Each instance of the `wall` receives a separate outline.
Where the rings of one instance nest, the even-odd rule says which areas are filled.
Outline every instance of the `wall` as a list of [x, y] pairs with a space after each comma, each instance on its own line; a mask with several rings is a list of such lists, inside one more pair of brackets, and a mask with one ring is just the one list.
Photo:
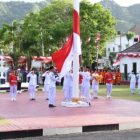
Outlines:
[[120, 64], [120, 72], [123, 73], [124, 73], [124, 64], [127, 64], [128, 66], [128, 73], [130, 73], [133, 69], [133, 63], [137, 63], [137, 72], [139, 72], [140, 70], [140, 58], [124, 57], [122, 59], [121, 57]]
[[[110, 52], [120, 52], [119, 46], [120, 44], [120, 36], [117, 36], [116, 38], [109, 43], [107, 43], [106, 48], [106, 57], [109, 58]], [[121, 36], [121, 44], [122, 48], [121, 46], [121, 51], [125, 50], [127, 45], [128, 45], [128, 42], [126, 36]], [[132, 46], [134, 43], [134, 38], [129, 41], [129, 46]], [[114, 47], [115, 50], [113, 50]]]

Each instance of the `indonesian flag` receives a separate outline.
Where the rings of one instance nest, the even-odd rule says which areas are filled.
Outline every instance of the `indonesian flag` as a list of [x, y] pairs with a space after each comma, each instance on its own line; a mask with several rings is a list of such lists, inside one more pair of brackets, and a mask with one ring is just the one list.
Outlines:
[[97, 46], [97, 49], [101, 48], [100, 47], [99, 43]]
[[100, 40], [100, 33], [98, 33], [96, 37], [95, 42], [101, 41]]
[[68, 71], [72, 68], [73, 54], [73, 36], [71, 35], [68, 39], [68, 40], [64, 46], [59, 50], [53, 53], [52, 55], [52, 59], [56, 66], [59, 73], [60, 73], [60, 77], [62, 77], [66, 74], [67, 74]]
[[86, 40], [86, 44], [88, 44], [90, 42], [91, 38], [89, 36]]
[[79, 77], [79, 60], [77, 61], [78, 56], [81, 54], [81, 50], [80, 35], [80, 22], [79, 9], [79, 5], [80, 1], [78, 0], [74, 0], [74, 4], [73, 17], [73, 31], [72, 35], [68, 38], [68, 40], [64, 46], [64, 47], [54, 53], [53, 52], [52, 59], [56, 66], [59, 73], [60, 73], [60, 77], [62, 77], [66, 75], [70, 70], [72, 67], [72, 61], [73, 63], [73, 74], [75, 74], [75, 76], [73, 80], [76, 84], [75, 84], [76, 86], [78, 82], [75, 80], [79, 79], [77, 77], [77, 72]]
[[114, 67], [120, 64], [120, 61], [118, 60], [114, 62], [113, 65]]

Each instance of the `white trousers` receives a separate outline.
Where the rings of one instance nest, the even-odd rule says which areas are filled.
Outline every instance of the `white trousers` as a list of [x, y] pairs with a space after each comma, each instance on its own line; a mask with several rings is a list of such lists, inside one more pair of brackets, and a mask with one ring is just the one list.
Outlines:
[[29, 85], [28, 89], [30, 97], [30, 99], [34, 99], [35, 97], [36, 90], [36, 86], [34, 85]]
[[98, 95], [99, 88], [99, 84], [92, 84], [93, 96], [93, 97], [97, 97]]
[[44, 84], [45, 97], [47, 99], [48, 98], [49, 90], [49, 84]]
[[14, 86], [10, 86], [10, 95], [13, 100], [13, 98], [16, 99], [17, 91], [17, 85], [12, 85]]
[[112, 92], [112, 83], [106, 83], [107, 96], [111, 96]]
[[84, 86], [83, 89], [84, 96], [86, 97], [86, 100], [89, 104], [91, 102], [90, 89], [90, 87], [88, 86]]
[[49, 90], [49, 94], [48, 98], [49, 96], [49, 101], [48, 102], [49, 104], [53, 104], [54, 105], [55, 104], [56, 92], [56, 87], [50, 87]]
[[72, 99], [72, 87], [68, 86], [64, 86], [66, 87], [63, 87], [64, 94], [66, 101], [71, 101]]

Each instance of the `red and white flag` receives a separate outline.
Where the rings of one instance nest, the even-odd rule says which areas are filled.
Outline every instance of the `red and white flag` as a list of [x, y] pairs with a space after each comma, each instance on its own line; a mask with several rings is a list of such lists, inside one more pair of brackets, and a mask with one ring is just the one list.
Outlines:
[[64, 46], [59, 50], [53, 53], [52, 55], [52, 59], [56, 66], [58, 71], [59, 72], [61, 77], [62, 77], [71, 69], [73, 57], [73, 36], [71, 35], [68, 39], [68, 40]]
[[86, 40], [86, 44], [88, 44], [90, 42], [91, 38], [89, 36]]
[[100, 33], [98, 33], [96, 37], [95, 42], [101, 41], [100, 40]]
[[[60, 77], [62, 77], [69, 72], [72, 67], [72, 62], [74, 62], [76, 61], [73, 61], [74, 57], [74, 56], [79, 55], [81, 54], [81, 50], [80, 35], [80, 24], [79, 7], [79, 2], [81, 1], [77, 0], [74, 0], [74, 4], [73, 17], [73, 31], [72, 35], [68, 38], [68, 40], [64, 46], [65, 47], [63, 47], [59, 50], [54, 53], [53, 52], [52, 59], [56, 66], [59, 73], [60, 73]], [[78, 62], [79, 64], [79, 61]], [[79, 70], [79, 67], [78, 68]]]
[[114, 67], [119, 65], [120, 63], [119, 59], [118, 61], [117, 59], [113, 64]]

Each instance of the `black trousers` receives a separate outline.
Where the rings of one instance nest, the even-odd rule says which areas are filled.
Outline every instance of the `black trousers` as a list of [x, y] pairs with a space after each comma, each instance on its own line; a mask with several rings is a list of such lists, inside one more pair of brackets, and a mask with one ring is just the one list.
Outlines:
[[17, 90], [19, 90], [20, 92], [21, 88], [21, 82], [18, 82], [17, 85]]

